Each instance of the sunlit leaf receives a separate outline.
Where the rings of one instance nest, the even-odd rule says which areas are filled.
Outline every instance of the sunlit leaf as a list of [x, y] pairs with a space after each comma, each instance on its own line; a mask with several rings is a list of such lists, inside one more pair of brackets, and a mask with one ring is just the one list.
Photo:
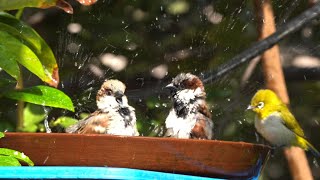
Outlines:
[[18, 62], [40, 78], [40, 79], [44, 80], [48, 77], [45, 74], [44, 70], [41, 63], [38, 58], [33, 52], [32, 50], [15, 38], [9, 34], [3, 31], [0, 31], [0, 40], [1, 38], [0, 45], [0, 53], [1, 61], [14, 61]]
[[97, 2], [97, 0], [76, 0], [83, 5], [87, 5], [85, 6], [91, 5]]
[[11, 156], [8, 156], [0, 155], [0, 166], [21, 166], [20, 162], [15, 158]]
[[24, 109], [23, 113], [24, 115], [24, 124], [22, 130], [24, 132], [36, 132], [38, 128], [38, 123], [44, 120], [44, 119], [47, 115], [47, 111], [45, 111], [43, 106], [36, 105], [28, 103]]
[[86, 118], [91, 114], [87, 113], [80, 113], [79, 118], [82, 119]]
[[52, 125], [54, 126], [58, 126], [58, 125], [63, 127], [66, 128], [77, 123], [78, 121], [79, 120], [70, 117], [62, 116], [60, 117], [56, 120], [54, 121]]
[[7, 10], [22, 9], [20, 8], [28, 7], [47, 8], [55, 6], [62, 9], [66, 12], [72, 14], [73, 12], [72, 6], [70, 4], [63, 0], [1, 0], [0, 3], [0, 11]]
[[0, 132], [0, 138], [1, 138], [5, 136], [3, 132]]
[[180, 0], [176, 1], [171, 1], [173, 2], [169, 4], [168, 9], [167, 9], [170, 14], [179, 15], [177, 14], [182, 14], [188, 12], [190, 7], [189, 2], [183, 0]]
[[30, 166], [34, 166], [34, 164], [30, 159], [30, 158], [23, 153], [19, 152], [15, 150], [4, 148], [0, 148], [0, 155], [3, 155], [12, 157], [17, 159], [23, 162], [28, 164]]
[[[24, 44], [29, 47], [38, 58], [43, 66], [44, 71], [46, 76], [42, 77], [38, 77], [45, 82], [52, 86], [57, 87], [59, 81], [58, 68], [56, 60], [52, 51], [45, 41], [41, 38], [39, 34], [30, 27], [22, 22], [18, 20], [13, 16], [4, 12], [0, 12], [0, 30], [8, 33], [13, 36]], [[16, 64], [15, 71], [11, 70], [14, 72], [19, 72]]]
[[38, 85], [40, 86], [36, 86], [20, 90], [16, 90], [8, 92], [4, 94], [5, 97], [17, 100], [21, 100], [27, 102], [40, 105], [66, 109], [74, 112], [74, 108], [71, 99], [65, 94], [61, 91], [57, 89], [46, 86]]

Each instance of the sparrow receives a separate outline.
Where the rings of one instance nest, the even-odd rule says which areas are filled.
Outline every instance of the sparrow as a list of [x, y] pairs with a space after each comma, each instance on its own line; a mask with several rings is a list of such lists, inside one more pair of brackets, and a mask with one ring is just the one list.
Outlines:
[[306, 140], [306, 138], [302, 129], [297, 121], [286, 105], [281, 100], [273, 91], [267, 89], [263, 89], [256, 92], [252, 99], [250, 104], [247, 109], [249, 109], [256, 113], [255, 122], [255, 127], [259, 134], [260, 134], [269, 142], [273, 145], [278, 147], [287, 146], [297, 146], [305, 150], [310, 150], [316, 157], [320, 157], [320, 154], [318, 150]]
[[104, 81], [101, 87], [97, 92], [96, 101], [98, 109], [86, 118], [80, 121], [76, 124], [69, 127], [66, 130], [67, 133], [90, 134], [109, 134], [114, 135], [135, 136], [139, 136], [139, 134], [136, 125], [136, 117], [134, 108], [128, 104], [128, 99], [124, 94], [126, 87], [121, 81], [113, 79]]
[[170, 90], [171, 97], [173, 101], [173, 106], [170, 111], [167, 117], [165, 123], [166, 129], [165, 137], [169, 137], [189, 139], [212, 139], [213, 135], [213, 123], [211, 119], [211, 114], [209, 111], [206, 101], [206, 93], [202, 81], [196, 76], [190, 73], [181, 73], [174, 78], [171, 83], [165, 87]]

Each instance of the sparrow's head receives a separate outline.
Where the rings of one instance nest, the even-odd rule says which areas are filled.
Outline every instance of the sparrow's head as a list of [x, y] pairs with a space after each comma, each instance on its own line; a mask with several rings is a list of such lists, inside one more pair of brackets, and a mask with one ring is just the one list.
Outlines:
[[278, 111], [284, 105], [277, 95], [271, 90], [267, 89], [264, 89], [257, 91], [255, 95], [253, 97], [250, 104], [247, 109], [249, 109], [253, 111], [259, 115], [264, 117], [271, 113]]
[[125, 95], [124, 97], [124, 94], [126, 87], [121, 81], [113, 79], [109, 79], [111, 80], [106, 80], [102, 85], [97, 94], [96, 99], [98, 107], [98, 108], [102, 109], [108, 107], [114, 107], [118, 105], [122, 106], [125, 103], [127, 103], [127, 99]]
[[178, 92], [185, 90], [192, 90], [195, 92], [199, 92], [198, 95], [203, 96], [205, 96], [205, 92], [203, 83], [202, 82], [199, 77], [190, 73], [181, 73], [174, 78], [171, 83], [166, 86], [166, 88], [170, 90], [171, 94], [174, 95]]

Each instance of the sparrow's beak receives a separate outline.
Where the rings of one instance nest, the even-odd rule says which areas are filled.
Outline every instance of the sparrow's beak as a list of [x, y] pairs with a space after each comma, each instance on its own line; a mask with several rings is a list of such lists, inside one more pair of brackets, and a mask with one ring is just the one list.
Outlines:
[[117, 102], [121, 104], [122, 104], [122, 98], [124, 95], [124, 93], [120, 91], [116, 91], [114, 94], [114, 98], [115, 97]]
[[124, 94], [124, 93], [120, 91], [116, 91], [114, 94], [114, 95], [116, 98], [120, 98], [121, 99]]
[[172, 84], [174, 83], [169, 83], [171, 84], [168, 84], [165, 88], [170, 90], [171, 91], [175, 91], [178, 89]]
[[255, 106], [253, 106], [249, 105], [246, 110], [251, 110], [255, 108]]

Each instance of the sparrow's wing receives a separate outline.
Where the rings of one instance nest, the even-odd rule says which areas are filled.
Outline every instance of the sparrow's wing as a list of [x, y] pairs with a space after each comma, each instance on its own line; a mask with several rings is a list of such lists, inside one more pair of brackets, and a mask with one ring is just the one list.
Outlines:
[[108, 114], [107, 113], [103, 113], [99, 111], [96, 111], [86, 118], [82, 120], [80, 120], [77, 124], [70, 127], [66, 129], [66, 132], [70, 133], [87, 134], [102, 134], [106, 133], [109, 123], [110, 118]]
[[207, 117], [200, 113], [198, 113], [197, 116], [197, 120], [195, 125], [191, 131], [191, 138], [200, 139], [212, 139], [213, 129], [213, 124], [211, 119]]
[[296, 134], [300, 136], [301, 137], [305, 137], [304, 133], [302, 129], [293, 115], [285, 105], [281, 110], [281, 113], [280, 113], [282, 117], [285, 121], [282, 122], [285, 124], [286, 128], [287, 127]]

